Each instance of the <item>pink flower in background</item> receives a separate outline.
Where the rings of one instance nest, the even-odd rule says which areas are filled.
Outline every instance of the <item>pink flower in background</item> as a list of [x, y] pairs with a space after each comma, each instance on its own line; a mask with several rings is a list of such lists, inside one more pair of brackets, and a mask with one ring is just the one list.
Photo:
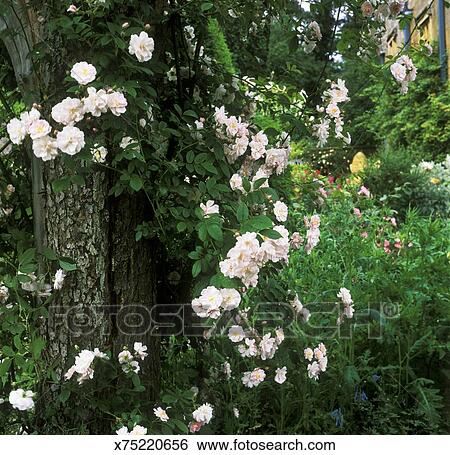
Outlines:
[[400, 240], [399, 239], [395, 239], [394, 247], [398, 249], [401, 249], [402, 248], [402, 244]]
[[358, 191], [358, 195], [369, 197], [371, 196], [371, 194], [369, 190], [364, 186], [361, 186], [360, 190]]
[[328, 194], [326, 190], [322, 187], [321, 186], [318, 190], [319, 193], [325, 198], [329, 197], [328, 196]]
[[396, 219], [397, 218], [394, 217], [390, 218], [390, 220], [391, 224], [395, 227], [397, 227], [397, 224]]
[[361, 6], [361, 10], [363, 15], [366, 17], [370, 17], [373, 13], [373, 7], [370, 1], [365, 1]]
[[360, 234], [362, 238], [368, 238], [368, 234], [367, 231], [362, 231], [364, 232], [360, 232], [362, 233]]
[[383, 248], [384, 246], [384, 251], [389, 254], [391, 252], [390, 247], [390, 242], [387, 240], [385, 240], [384, 243]]
[[208, 200], [205, 204], [201, 203], [200, 206], [203, 212], [205, 218], [206, 218], [213, 214], [219, 214], [219, 205], [215, 204], [216, 203], [212, 200]]
[[360, 210], [360, 209], [355, 207], [353, 210], [354, 215], [355, 215], [360, 218], [362, 215], [361, 211]]
[[293, 232], [291, 236], [290, 245], [293, 249], [298, 249], [303, 242], [303, 238], [300, 236], [299, 232]]
[[203, 423], [199, 422], [190, 422], [189, 425], [189, 429], [191, 433], [199, 432], [203, 425]]

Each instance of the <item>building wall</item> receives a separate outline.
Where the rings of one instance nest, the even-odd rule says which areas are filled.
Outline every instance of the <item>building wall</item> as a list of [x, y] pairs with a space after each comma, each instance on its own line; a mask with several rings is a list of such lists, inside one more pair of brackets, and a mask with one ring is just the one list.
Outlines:
[[[438, 36], [439, 32], [437, 10], [438, 0], [408, 0], [408, 8], [412, 11], [413, 19], [410, 26], [412, 32], [411, 41], [412, 46], [417, 46], [421, 39], [431, 44], [433, 43], [437, 47]], [[403, 45], [404, 41], [404, 34], [403, 30], [399, 30], [394, 20], [387, 24], [388, 34], [388, 46], [386, 54], [390, 56], [397, 54]], [[446, 33], [446, 39], [447, 55], [450, 56], [450, 7], [445, 7]], [[448, 62], [447, 66], [450, 78], [450, 65]]]

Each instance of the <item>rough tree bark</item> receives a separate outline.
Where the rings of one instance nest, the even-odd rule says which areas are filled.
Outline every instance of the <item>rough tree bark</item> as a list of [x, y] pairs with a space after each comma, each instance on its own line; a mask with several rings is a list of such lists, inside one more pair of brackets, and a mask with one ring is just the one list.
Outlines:
[[[91, 172], [83, 186], [74, 186], [62, 193], [53, 193], [50, 182], [63, 177], [65, 170], [58, 160], [43, 164], [35, 158], [33, 164], [33, 212], [35, 237], [38, 253], [46, 246], [52, 248], [58, 255], [72, 258], [77, 263], [77, 270], [69, 273], [63, 288], [52, 302], [49, 318], [44, 330], [47, 344], [44, 354], [61, 376], [69, 360], [68, 355], [75, 345], [84, 348], [112, 349], [115, 355], [125, 343], [132, 347], [133, 341], [141, 341], [148, 346], [149, 355], [142, 366], [142, 376], [149, 400], [154, 400], [158, 392], [159, 378], [159, 340], [151, 334], [151, 327], [136, 326], [135, 333], [123, 329], [124, 316], [131, 313], [146, 313], [142, 308], [150, 309], [155, 303], [156, 285], [155, 247], [150, 241], [136, 242], [134, 236], [135, 227], [143, 213], [150, 213], [145, 200], [135, 195], [123, 195], [118, 198], [108, 196], [111, 184], [109, 175], [102, 170]], [[0, 31], [5, 29], [11, 31], [3, 40], [11, 59], [19, 86], [26, 103], [40, 102], [48, 87], [53, 81], [62, 80], [61, 73], [65, 68], [58, 64], [59, 55], [55, 55], [55, 62], [44, 72], [36, 70], [30, 57], [30, 49], [43, 40], [48, 39], [45, 22], [38, 17], [45, 17], [49, 2], [44, 1], [12, 0], [8, 11], [0, 13]], [[43, 394], [49, 397], [50, 382], [43, 385]], [[136, 317], [131, 317], [128, 323], [136, 322]], [[144, 318], [144, 324], [149, 324], [149, 320]], [[118, 314], [122, 323], [118, 324]]]

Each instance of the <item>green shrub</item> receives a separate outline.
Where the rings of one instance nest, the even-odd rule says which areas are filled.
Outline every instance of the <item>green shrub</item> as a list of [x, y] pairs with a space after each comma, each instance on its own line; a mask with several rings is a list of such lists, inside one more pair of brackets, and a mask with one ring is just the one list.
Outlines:
[[408, 93], [404, 95], [400, 94], [398, 88], [393, 82], [386, 85], [386, 82], [380, 79], [374, 83], [364, 93], [374, 101], [374, 108], [366, 111], [362, 116], [354, 121], [359, 124], [363, 124], [374, 136], [381, 147], [387, 146], [392, 149], [408, 148], [416, 162], [425, 159], [439, 160], [443, 159], [450, 149], [450, 90], [448, 84], [442, 84], [439, 77], [439, 65], [436, 55], [425, 58], [417, 54], [412, 56], [418, 69], [418, 75], [416, 80], [410, 84]]
[[[357, 187], [347, 186], [345, 182], [331, 183], [325, 178], [322, 185], [316, 181], [322, 177], [305, 166], [293, 166], [291, 170], [291, 194], [287, 185], [281, 193], [291, 198], [289, 222], [292, 229], [304, 233], [303, 214], [319, 213], [321, 217], [321, 240], [309, 256], [301, 249], [290, 256], [289, 266], [271, 286], [287, 286], [298, 293], [302, 302], [312, 313], [310, 324], [294, 321], [285, 332], [291, 349], [277, 356], [276, 365], [287, 367], [288, 381], [281, 385], [266, 380], [255, 389], [247, 389], [242, 385], [239, 372], [246, 368], [249, 360], [234, 356], [226, 340], [226, 330], [208, 343], [196, 342], [195, 349], [187, 341], [181, 349], [179, 342], [172, 340], [167, 346], [163, 389], [186, 390], [193, 383], [199, 388], [198, 400], [212, 402], [219, 410], [208, 429], [211, 433], [244, 434], [433, 434], [446, 432], [446, 420], [443, 410], [443, 399], [447, 386], [447, 380], [441, 371], [449, 368], [449, 329], [450, 301], [447, 288], [450, 277], [447, 254], [450, 247], [450, 232], [448, 223], [419, 216], [416, 212], [407, 212], [404, 224], [396, 228], [389, 219], [395, 214], [387, 207], [378, 207], [375, 200], [356, 195]], [[316, 383], [307, 377], [303, 349], [322, 341], [327, 345], [329, 361], [327, 370]], [[348, 319], [336, 330], [336, 294], [342, 285], [351, 290], [356, 312], [353, 319]], [[394, 243], [398, 239], [402, 247], [384, 251], [384, 240]], [[330, 195], [319, 203], [317, 196], [319, 185]], [[224, 361], [231, 363], [231, 378], [227, 379], [223, 372]], [[236, 419], [232, 408], [239, 408], [241, 416]], [[355, 206], [361, 210], [361, 218], [354, 214]]]
[[208, 22], [208, 30], [211, 42], [211, 49], [212, 47], [213, 56], [216, 60], [218, 64], [223, 70], [231, 75], [236, 74], [236, 70], [233, 63], [233, 57], [231, 52], [227, 44], [225, 36], [221, 29], [217, 19], [211, 17]]
[[364, 171], [362, 176], [365, 185], [381, 203], [388, 205], [397, 212], [400, 218], [404, 219], [409, 209], [416, 209], [421, 216], [448, 216], [448, 194], [442, 186], [431, 183], [429, 176], [419, 170], [412, 167], [412, 161], [413, 157], [409, 150], [403, 149], [397, 150], [386, 150], [373, 157], [370, 164]]

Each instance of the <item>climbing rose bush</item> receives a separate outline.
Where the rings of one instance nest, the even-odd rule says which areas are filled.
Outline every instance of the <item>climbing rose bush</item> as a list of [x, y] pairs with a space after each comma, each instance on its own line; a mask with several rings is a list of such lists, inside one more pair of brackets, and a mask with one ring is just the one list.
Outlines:
[[[269, 282], [278, 276], [289, 261], [291, 251], [302, 249], [308, 257], [320, 241], [320, 215], [313, 214], [304, 218], [305, 242], [292, 221], [288, 205], [272, 184], [287, 170], [290, 159], [290, 132], [275, 133], [263, 130], [252, 121], [256, 102], [262, 97], [249, 92], [248, 88], [257, 91], [259, 86], [247, 77], [224, 77], [202, 40], [202, 34], [183, 17], [180, 39], [187, 48], [184, 60], [173, 51], [154, 58], [158, 43], [151, 26], [136, 19], [116, 27], [113, 41], [127, 55], [113, 58], [125, 62], [121, 74], [104, 74], [101, 59], [75, 62], [68, 70], [69, 91], [52, 104], [35, 105], [9, 121], [6, 127], [10, 142], [16, 146], [28, 141], [35, 156], [45, 162], [59, 160], [67, 169], [80, 171], [75, 181], [83, 183], [82, 173], [97, 165], [118, 173], [111, 194], [119, 195], [126, 191], [151, 194], [155, 220], [144, 221], [136, 227], [136, 240], [158, 236], [171, 248], [189, 250], [188, 257], [192, 262], [193, 289], [192, 310], [205, 325], [203, 335], [215, 347], [216, 338], [224, 338], [228, 349], [239, 359], [238, 368], [232, 372], [230, 361], [223, 362], [223, 373], [231, 380], [233, 372], [245, 389], [254, 389], [270, 381], [280, 387], [289, 382], [287, 367], [278, 358], [283, 349], [289, 350], [284, 327], [258, 317], [258, 305], [268, 296]], [[80, 394], [108, 368], [112, 369], [111, 377], [119, 383], [129, 379], [137, 391], [143, 391], [140, 382], [141, 364], [147, 356], [147, 347], [138, 341], [116, 353], [106, 352], [106, 347], [74, 349], [73, 364], [67, 368], [62, 390]], [[319, 106], [302, 111], [298, 120], [322, 147], [332, 139], [350, 145], [351, 135], [344, 133], [344, 107], [351, 97], [343, 79], [327, 82]], [[188, 430], [195, 433], [211, 422], [217, 412], [211, 403], [200, 401], [178, 408], [149, 404], [160, 425], [187, 421]], [[53, 270], [50, 284], [34, 270], [24, 273], [20, 291], [44, 298], [64, 289], [67, 270]], [[303, 371], [313, 383], [326, 373], [329, 353], [323, 342], [313, 347], [304, 347]], [[296, 289], [277, 289], [269, 304], [288, 304], [298, 324], [307, 323], [312, 313], [302, 303]], [[361, 14], [377, 26], [376, 37], [382, 32], [386, 18], [395, 18], [399, 11], [391, 2], [364, 2]], [[389, 67], [403, 94], [416, 77], [414, 63], [404, 54]], [[311, 53], [323, 36], [317, 21], [309, 21], [297, 29], [305, 52]], [[10, 392], [9, 401], [13, 408], [22, 411], [33, 410], [35, 393], [30, 390], [17, 389]], [[343, 316], [337, 321], [340, 325], [353, 317], [355, 311], [350, 289], [341, 288], [334, 291], [343, 304]], [[105, 2], [89, 2], [88, 10], [71, 4], [67, 9], [67, 15], [100, 14]], [[117, 434], [145, 435], [148, 428], [136, 423], [114, 427]], [[161, 80], [162, 90], [158, 93], [148, 80], [156, 73]], [[0, 302], [5, 303], [9, 297], [8, 286], [0, 286]], [[189, 88], [189, 99], [183, 104], [183, 85]], [[358, 194], [370, 198], [370, 190], [362, 186]], [[236, 419], [240, 414], [238, 408], [232, 408]], [[175, 107], [167, 113], [167, 105]]]

